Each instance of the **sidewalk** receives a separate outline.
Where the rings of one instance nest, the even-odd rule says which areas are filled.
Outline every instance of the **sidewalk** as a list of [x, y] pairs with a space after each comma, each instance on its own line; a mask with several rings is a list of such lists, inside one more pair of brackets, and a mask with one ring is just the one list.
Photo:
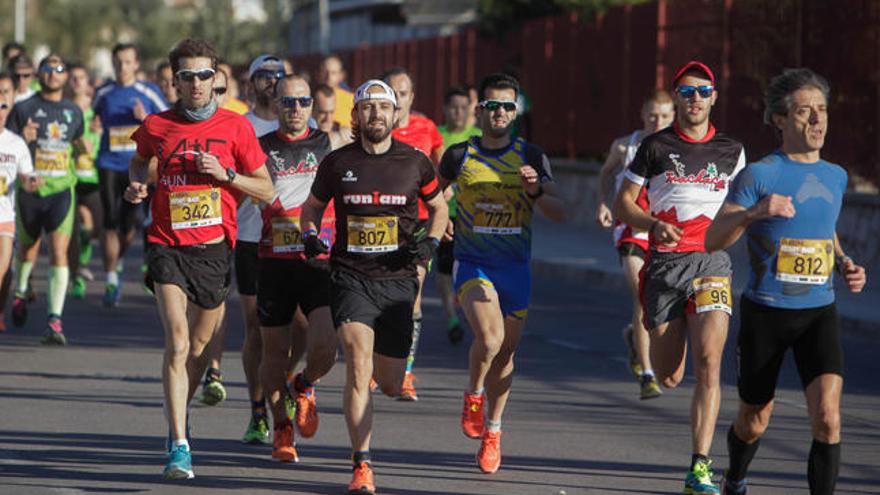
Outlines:
[[[612, 290], [626, 290], [626, 284], [612, 242], [611, 230], [602, 230], [596, 223], [586, 226], [569, 224], [553, 224], [539, 214], [534, 217], [533, 232], [533, 276], [542, 278], [559, 280], [568, 283], [585, 283], [595, 287], [603, 287]], [[866, 267], [868, 271], [868, 284], [861, 294], [852, 294], [837, 280], [836, 301], [845, 332], [880, 340], [880, 285], [873, 267]], [[734, 269], [733, 289], [736, 296], [741, 295], [748, 280], [748, 259], [744, 241], [742, 239], [728, 250], [732, 260]]]

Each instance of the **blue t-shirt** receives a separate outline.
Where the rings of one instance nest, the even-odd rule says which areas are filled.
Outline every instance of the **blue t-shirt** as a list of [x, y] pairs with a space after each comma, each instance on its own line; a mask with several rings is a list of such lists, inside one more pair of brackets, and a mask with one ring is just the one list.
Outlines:
[[100, 87], [96, 92], [93, 105], [95, 115], [100, 118], [103, 130], [97, 163], [99, 168], [117, 171], [127, 171], [131, 159], [136, 150], [136, 143], [131, 138], [131, 134], [142, 124], [133, 115], [136, 100], [140, 100], [148, 114], [158, 113], [167, 110], [168, 106], [159, 88], [152, 83], [139, 81], [129, 86], [122, 86], [112, 81]]
[[834, 259], [833, 240], [848, 178], [843, 167], [822, 160], [812, 163], [794, 162], [778, 151], [743, 169], [737, 178], [726, 200], [748, 209], [772, 193], [791, 197], [796, 212], [793, 218], [773, 217], [753, 222], [745, 229], [751, 267], [749, 283], [744, 295], [753, 302], [777, 308], [796, 309], [821, 307], [834, 302], [832, 265]]

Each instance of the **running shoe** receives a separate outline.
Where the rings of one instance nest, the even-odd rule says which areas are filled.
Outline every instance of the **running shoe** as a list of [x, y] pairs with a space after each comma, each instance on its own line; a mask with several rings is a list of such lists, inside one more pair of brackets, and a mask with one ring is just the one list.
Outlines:
[[221, 381], [222, 377], [206, 376], [202, 391], [201, 402], [209, 406], [214, 406], [224, 401], [227, 397], [227, 392]]
[[396, 399], [402, 401], [408, 401], [413, 402], [418, 401], [418, 395], [414, 383], [417, 379], [412, 372], [406, 372], [401, 389], [401, 393]]
[[295, 399], [295, 420], [296, 426], [303, 438], [310, 438], [314, 436], [319, 426], [319, 420], [314, 386], [306, 388], [304, 391], [299, 391], [295, 386], [297, 379], [302, 379], [302, 374], [300, 373], [290, 382], [288, 387], [290, 393]]
[[241, 442], [248, 444], [267, 444], [270, 442], [268, 421], [266, 415], [262, 414], [258, 415], [252, 415], [245, 433]]
[[285, 394], [283, 398], [285, 410], [288, 418], [295, 418], [296, 412], [296, 406], [294, 401], [289, 394]]
[[634, 377], [638, 379], [641, 375], [643, 370], [638, 361], [638, 358], [635, 350], [633, 336], [633, 328], [631, 323], [622, 329], [622, 335], [627, 348], [628, 358], [628, 366]]
[[274, 432], [272, 458], [281, 462], [294, 463], [300, 462], [295, 447], [293, 427], [289, 419], [284, 424], [275, 426]]
[[461, 419], [461, 425], [464, 435], [470, 438], [475, 439], [480, 438], [485, 426], [484, 403], [484, 396], [481, 394], [472, 394], [465, 391]]
[[114, 308], [118, 306], [121, 295], [121, 291], [119, 285], [113, 284], [107, 284], [105, 290], [103, 298], [103, 303], [104, 307], [109, 308]]
[[348, 487], [348, 495], [374, 495], [376, 492], [373, 471], [369, 462], [361, 462], [353, 468], [352, 480]]
[[480, 448], [476, 455], [476, 462], [483, 473], [490, 474], [497, 472], [501, 464], [501, 431], [493, 432], [485, 430], [482, 435]]
[[747, 495], [747, 481], [744, 479], [738, 482], [727, 479], [726, 475], [722, 478], [721, 485], [721, 495]]
[[94, 275], [89, 268], [83, 266], [78, 269], [78, 271], [77, 275], [83, 278], [87, 281], [92, 282], [90, 281], [94, 281]]
[[719, 487], [712, 482], [712, 478], [713, 474], [710, 468], [711, 464], [710, 460], [699, 461], [695, 464], [693, 469], [686, 474], [685, 483], [683, 494], [688, 495], [720, 495]]
[[16, 295], [13, 301], [12, 308], [12, 322], [15, 327], [21, 327], [26, 324], [28, 312], [26, 299], [17, 295]]
[[84, 299], [86, 295], [86, 280], [82, 277], [78, 275], [74, 279], [71, 288], [70, 292], [70, 296], [75, 299]]
[[662, 395], [661, 389], [654, 375], [642, 375], [639, 379], [641, 388], [640, 397], [643, 400], [656, 398]]
[[167, 453], [168, 461], [163, 472], [163, 478], [167, 480], [186, 479], [191, 479], [195, 477], [192, 467], [192, 459], [190, 450], [184, 444], [174, 448]]
[[56, 316], [48, 318], [47, 327], [41, 340], [41, 343], [45, 345], [56, 345], [63, 346], [67, 343], [66, 338], [63, 333], [62, 323], [60, 318]]
[[455, 345], [459, 343], [463, 340], [464, 336], [464, 330], [459, 321], [455, 320], [454, 324], [449, 327], [448, 330], [447, 335], [450, 342]]

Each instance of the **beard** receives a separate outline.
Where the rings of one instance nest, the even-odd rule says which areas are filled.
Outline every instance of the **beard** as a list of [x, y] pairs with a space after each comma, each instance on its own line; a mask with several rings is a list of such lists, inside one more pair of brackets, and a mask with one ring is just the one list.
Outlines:
[[387, 124], [382, 128], [373, 128], [366, 126], [363, 131], [363, 136], [370, 142], [375, 144], [383, 141], [391, 134], [392, 130]]

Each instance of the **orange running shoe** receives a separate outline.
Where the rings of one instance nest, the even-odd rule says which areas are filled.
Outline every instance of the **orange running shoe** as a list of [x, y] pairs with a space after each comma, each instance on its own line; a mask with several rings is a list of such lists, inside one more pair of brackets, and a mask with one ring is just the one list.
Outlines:
[[354, 467], [353, 471], [352, 480], [348, 487], [348, 495], [375, 495], [375, 488], [373, 471], [370, 464], [366, 462], [362, 462]]
[[378, 384], [375, 378], [371, 378], [370, 382], [369, 387], [370, 392], [376, 392], [374, 391], [378, 388]]
[[501, 464], [501, 431], [493, 432], [486, 430], [482, 436], [480, 448], [476, 455], [477, 464], [484, 473], [491, 474], [497, 472]]
[[293, 426], [288, 419], [283, 425], [276, 425], [274, 432], [272, 458], [284, 462], [291, 462], [296, 463], [299, 461], [296, 449], [295, 448]]
[[319, 426], [319, 422], [314, 385], [301, 392], [295, 387], [296, 379], [301, 377], [301, 373], [290, 382], [289, 391], [294, 397], [296, 405], [295, 422], [298, 430], [303, 438], [310, 438], [314, 436]]
[[396, 399], [403, 401], [418, 401], [418, 396], [414, 384], [417, 379], [412, 372], [406, 372], [401, 388], [400, 396]]
[[485, 426], [485, 419], [483, 407], [485, 398], [482, 394], [472, 394], [465, 391], [461, 420], [462, 430], [465, 436], [474, 439], [480, 438]]

